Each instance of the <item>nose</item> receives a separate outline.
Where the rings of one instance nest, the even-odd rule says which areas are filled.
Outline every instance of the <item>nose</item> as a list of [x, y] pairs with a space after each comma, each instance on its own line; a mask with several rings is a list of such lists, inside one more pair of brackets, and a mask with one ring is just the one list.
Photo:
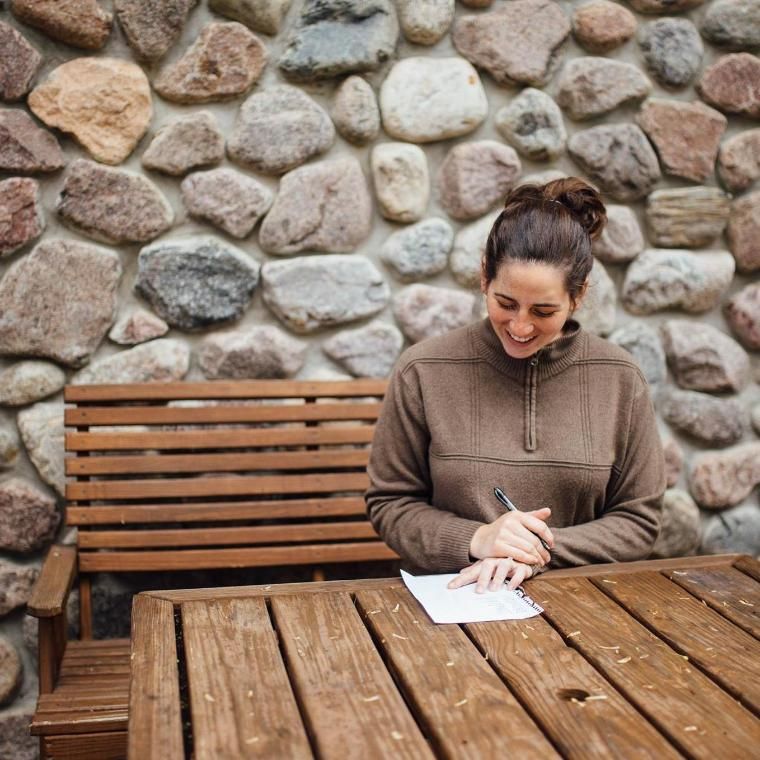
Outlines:
[[518, 316], [511, 321], [509, 327], [510, 332], [517, 337], [522, 338], [530, 336], [533, 330], [533, 325], [529, 320], [522, 316]]

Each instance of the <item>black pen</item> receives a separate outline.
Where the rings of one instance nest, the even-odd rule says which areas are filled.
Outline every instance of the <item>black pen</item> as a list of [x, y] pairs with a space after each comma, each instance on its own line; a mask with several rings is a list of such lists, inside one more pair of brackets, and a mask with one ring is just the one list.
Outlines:
[[[494, 493], [497, 499], [503, 505], [510, 511], [519, 511], [506, 495], [499, 487], [494, 487]], [[531, 531], [532, 534], [538, 538], [543, 548], [549, 553], [550, 548], [543, 538]]]

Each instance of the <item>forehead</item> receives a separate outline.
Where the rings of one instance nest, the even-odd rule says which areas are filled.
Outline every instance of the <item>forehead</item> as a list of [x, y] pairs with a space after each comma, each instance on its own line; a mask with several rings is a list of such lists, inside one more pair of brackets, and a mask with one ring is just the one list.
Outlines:
[[495, 292], [505, 295], [520, 301], [540, 302], [561, 301], [569, 296], [565, 283], [565, 274], [561, 269], [552, 265], [540, 263], [505, 261], [497, 272], [492, 284]]

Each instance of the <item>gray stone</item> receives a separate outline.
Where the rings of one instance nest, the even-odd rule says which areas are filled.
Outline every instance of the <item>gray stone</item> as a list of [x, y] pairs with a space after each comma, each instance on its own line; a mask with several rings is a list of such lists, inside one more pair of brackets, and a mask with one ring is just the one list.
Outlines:
[[673, 488], [679, 481], [683, 466], [684, 457], [683, 450], [675, 439], [670, 437], [663, 441], [663, 451], [665, 463], [666, 482], [668, 488]]
[[715, 0], [708, 5], [700, 27], [703, 36], [714, 44], [732, 50], [753, 50], [760, 46], [760, 6], [756, 0]]
[[668, 362], [679, 386], [686, 389], [713, 392], [739, 392], [749, 380], [749, 357], [737, 342], [718, 329], [708, 324], [691, 320], [670, 320], [661, 325], [661, 335]]
[[60, 494], [64, 496], [65, 486], [64, 440], [64, 418], [63, 405], [60, 401], [59, 402], [38, 403], [19, 412], [17, 421], [27, 452], [41, 478]]
[[742, 438], [746, 413], [741, 403], [736, 399], [717, 398], [708, 394], [692, 391], [687, 391], [671, 388], [659, 397], [659, 410], [665, 420], [680, 431], [688, 434], [702, 442], [715, 446], [727, 446], [738, 442]]
[[567, 137], [560, 108], [551, 97], [542, 91], [530, 87], [523, 89], [521, 93], [496, 113], [495, 125], [502, 136], [522, 154], [534, 160], [552, 160], [558, 158], [565, 150]]
[[300, 167], [283, 176], [275, 202], [262, 223], [259, 236], [260, 245], [267, 253], [288, 254], [306, 251], [347, 252], [355, 250], [370, 234], [372, 219], [372, 203], [366, 180], [357, 158], [346, 157]]
[[371, 152], [371, 166], [375, 190], [380, 212], [387, 219], [402, 222], [415, 222], [422, 218], [426, 210], [430, 195], [430, 185], [426, 155], [422, 149], [415, 145], [389, 142], [376, 145]]
[[751, 413], [751, 420], [752, 426], [756, 433], [760, 436], [760, 402], [752, 408]]
[[635, 16], [627, 9], [620, 5], [606, 0], [595, 0], [587, 2], [574, 10], [572, 21], [574, 36], [582, 46], [594, 53], [600, 54], [608, 52], [620, 46], [630, 39], [636, 33], [637, 23]]
[[0, 22], [0, 49], [5, 53], [0, 60], [0, 100], [7, 101], [13, 101], [21, 99], [29, 90], [42, 61], [42, 56], [26, 39], [22, 34], [7, 23]]
[[760, 128], [743, 131], [727, 139], [721, 144], [718, 155], [718, 174], [725, 187], [732, 192], [740, 192], [751, 187], [754, 182], [760, 178]]
[[648, 194], [660, 178], [660, 167], [653, 148], [640, 128], [633, 124], [607, 124], [574, 133], [567, 145], [571, 155], [588, 176], [616, 201], [634, 201]]
[[628, 351], [633, 357], [650, 385], [655, 386], [665, 381], [667, 372], [666, 359], [664, 350], [657, 332], [645, 323], [636, 321], [631, 321], [615, 331], [609, 336], [609, 340]]
[[480, 284], [481, 263], [490, 231], [500, 212], [494, 212], [471, 224], [462, 228], [456, 233], [449, 263], [454, 279], [465, 288], [478, 288]]
[[326, 111], [302, 91], [289, 85], [281, 85], [253, 94], [242, 104], [235, 127], [228, 141], [228, 152], [232, 159], [265, 174], [281, 174], [292, 169], [328, 149], [334, 141], [335, 129]]
[[734, 201], [731, 206], [730, 216], [727, 228], [727, 235], [730, 249], [736, 261], [737, 270], [746, 274], [760, 270], [760, 190], [746, 195]]
[[161, 319], [155, 315], [143, 309], [135, 309], [121, 318], [115, 323], [108, 336], [110, 340], [121, 345], [137, 345], [161, 336], [168, 332], [169, 326]]
[[303, 367], [307, 344], [288, 335], [277, 327], [270, 325], [261, 325], [228, 332], [214, 334], [204, 339], [198, 353], [199, 366], [205, 377], [213, 379], [284, 378], [293, 376]]
[[[28, 614], [24, 616], [22, 624], [22, 637], [27, 650], [35, 666], [38, 664], [38, 619]], [[79, 594], [78, 589], [73, 588], [68, 595], [66, 614], [67, 614], [68, 632], [69, 640], [78, 638], [79, 634], [79, 628], [78, 624], [79, 616]]]
[[22, 662], [14, 645], [6, 636], [0, 635], [0, 706], [9, 704], [16, 695], [21, 686], [22, 681], [23, 669]]
[[66, 43], [75, 47], [96, 51], [104, 46], [110, 34], [113, 17], [111, 13], [104, 10], [96, 0], [11, 0], [10, 4], [13, 14], [22, 22], [40, 30], [53, 39]]
[[28, 178], [13, 177], [0, 182], [0, 256], [14, 252], [39, 236], [45, 228], [45, 222], [38, 184], [35, 180]]
[[275, 35], [279, 32], [283, 19], [291, 4], [291, 0], [209, 0], [209, 8], [222, 15], [244, 24], [255, 31], [270, 35]]
[[74, 367], [80, 366], [88, 361], [112, 323], [116, 311], [117, 288], [122, 272], [118, 254], [88, 244], [67, 240], [51, 239], [38, 244], [33, 251], [10, 266], [0, 282], [0, 355], [17, 355], [47, 358]]
[[0, 405], [19, 406], [35, 402], [56, 393], [64, 387], [66, 380], [65, 373], [57, 366], [47, 362], [30, 360], [15, 363], [0, 373]]
[[154, 0], [114, 0], [114, 11], [128, 43], [137, 59], [148, 61], [155, 61], [163, 57], [180, 36], [185, 26], [189, 12], [198, 0], [162, 0], [158, 3]]
[[425, 143], [460, 136], [476, 129], [485, 119], [488, 113], [488, 101], [479, 77], [472, 65], [459, 57], [435, 58], [410, 57], [395, 63], [381, 86], [379, 102], [384, 130], [392, 137], [412, 142]]
[[24, 554], [38, 551], [46, 547], [54, 538], [60, 519], [55, 500], [31, 484], [17, 477], [13, 477], [0, 483], [0, 549]]
[[736, 505], [743, 501], [760, 481], [760, 441], [740, 444], [720, 451], [712, 451], [696, 454], [692, 460], [689, 475], [690, 491], [699, 505], [707, 509], [722, 509]]
[[475, 65], [488, 71], [499, 84], [510, 84], [521, 83], [539, 87], [545, 85], [551, 77], [559, 61], [559, 47], [571, 31], [570, 21], [558, 3], [547, 0], [512, 0], [489, 13], [461, 16], [456, 20], [452, 33], [452, 40], [459, 53]]
[[259, 279], [260, 264], [244, 252], [218, 239], [200, 236], [162, 241], [143, 248], [138, 255], [138, 271], [134, 289], [151, 304], [156, 313], [170, 325], [187, 331], [198, 330], [240, 318], [248, 307]]
[[557, 103], [575, 120], [589, 119], [606, 113], [629, 101], [640, 99], [648, 95], [652, 88], [651, 83], [636, 65], [602, 57], [578, 57], [565, 62], [558, 79]]
[[698, 92], [705, 101], [724, 112], [740, 114], [756, 119], [760, 119], [760, 58], [749, 53], [736, 53], [722, 56], [704, 71], [697, 87]]
[[752, 283], [745, 287], [731, 298], [724, 306], [724, 312], [731, 329], [745, 347], [752, 350], [760, 350], [760, 283]]
[[463, 291], [420, 284], [414, 284], [404, 288], [395, 295], [393, 302], [394, 316], [405, 336], [414, 343], [429, 337], [440, 335], [467, 324], [472, 321], [476, 298], [474, 294]]
[[384, 378], [390, 375], [393, 366], [401, 351], [404, 340], [401, 332], [394, 325], [376, 321], [366, 326], [353, 330], [342, 331], [325, 342], [322, 347], [325, 354], [357, 377], [373, 377]]
[[630, 5], [637, 11], [641, 13], [649, 13], [653, 14], [678, 12], [692, 9], [699, 6], [705, 2], [705, 0], [629, 0]]
[[25, 111], [18, 109], [5, 109], [0, 111], [0, 169], [11, 172], [29, 173], [57, 171], [64, 166], [65, 160], [61, 149], [56, 139], [50, 132], [38, 127]]
[[225, 168], [189, 174], [181, 183], [182, 199], [188, 211], [193, 217], [208, 221], [234, 237], [245, 238], [253, 229], [258, 221], [270, 208], [274, 199], [272, 192], [260, 182], [239, 172]]
[[698, 72], [704, 53], [703, 43], [696, 26], [688, 18], [661, 18], [642, 27], [637, 38], [648, 69], [659, 82], [671, 88], [682, 88], [689, 84]]
[[455, 0], [396, 0], [396, 3], [400, 24], [406, 39], [413, 43], [424, 45], [435, 45], [448, 31], [454, 18]]
[[380, 128], [380, 114], [378, 102], [371, 85], [365, 80], [358, 76], [350, 76], [343, 81], [336, 92], [331, 115], [336, 128], [343, 137], [353, 143], [361, 145], [373, 140], [378, 136]]
[[127, 170], [101, 166], [91, 161], [78, 159], [71, 164], [56, 204], [56, 210], [62, 221], [75, 230], [98, 241], [117, 244], [149, 241], [167, 231], [172, 225], [174, 214], [170, 203], [155, 185], [143, 175]]
[[160, 171], [172, 175], [181, 175], [194, 168], [217, 164], [224, 158], [225, 142], [215, 117], [210, 112], [202, 111], [175, 119], [161, 126], [141, 158], [143, 167]]
[[380, 259], [390, 267], [398, 279], [404, 282], [411, 282], [440, 273], [446, 268], [449, 253], [452, 247], [454, 235], [451, 225], [445, 220], [438, 218], [428, 218], [404, 229], [392, 233], [385, 242], [380, 251]]
[[[12, 423], [7, 423], [0, 419], [0, 470], [14, 467], [17, 461], [20, 448], [20, 442], [17, 434], [15, 425]], [[1, 381], [3, 376], [0, 376]]]
[[34, 701], [30, 703], [11, 707], [0, 712], [0, 756], [9, 760], [38, 760], [39, 754], [39, 738], [29, 734], [29, 725], [34, 714]]
[[485, 8], [489, 7], [493, 2], [493, 0], [459, 0], [464, 6], [478, 9]]
[[710, 519], [705, 527], [701, 548], [702, 552], [716, 554], [735, 553], [756, 556], [760, 553], [760, 507], [752, 503], [741, 505], [715, 516]]
[[615, 326], [617, 301], [617, 295], [615, 285], [601, 262], [595, 259], [589, 278], [589, 287], [581, 306], [575, 312], [573, 316], [586, 330], [596, 335], [605, 336], [612, 332]]
[[690, 313], [703, 313], [717, 306], [722, 296], [730, 286], [734, 275], [735, 263], [730, 253], [726, 251], [693, 252], [679, 249], [647, 249], [632, 262], [627, 271], [622, 292], [623, 303], [628, 311], [634, 314], [649, 314], [666, 309], [681, 309]]
[[713, 242], [723, 231], [729, 219], [730, 205], [730, 197], [717, 188], [702, 186], [696, 187], [658, 190], [651, 193], [647, 199], [646, 214], [651, 240], [656, 245], [668, 247], [700, 247]]
[[310, 333], [320, 328], [350, 322], [376, 314], [386, 306], [390, 297], [389, 287], [373, 263], [364, 256], [323, 255], [268, 262], [262, 267], [262, 290], [265, 303], [284, 324], [296, 333]]
[[259, 79], [267, 63], [267, 52], [262, 42], [244, 26], [236, 22], [212, 22], [203, 27], [196, 40], [180, 59], [164, 68], [154, 81], [154, 88], [165, 99], [173, 102], [187, 104], [205, 103], [228, 100], [244, 93]]
[[529, 184], [538, 185], [546, 184], [557, 179], [567, 178], [569, 175], [565, 172], [555, 169], [551, 169], [525, 175], [518, 180], [516, 187]]
[[39, 569], [36, 565], [20, 564], [4, 559], [0, 559], [0, 618], [17, 608], [26, 604], [39, 574]]
[[607, 223], [599, 237], [592, 241], [592, 252], [597, 259], [606, 263], [624, 263], [633, 260], [644, 248], [644, 239], [635, 212], [628, 206], [610, 204], [606, 206], [607, 214]]
[[295, 80], [306, 81], [335, 77], [342, 74], [376, 70], [393, 56], [399, 32], [395, 7], [392, 0], [302, 0], [300, 14], [286, 43], [285, 51], [278, 64], [285, 75]]
[[651, 553], [650, 558], [666, 558], [688, 556], [695, 554], [700, 545], [702, 529], [699, 509], [689, 494], [684, 491], [672, 488], [665, 491], [663, 502], [663, 508], [660, 532]]

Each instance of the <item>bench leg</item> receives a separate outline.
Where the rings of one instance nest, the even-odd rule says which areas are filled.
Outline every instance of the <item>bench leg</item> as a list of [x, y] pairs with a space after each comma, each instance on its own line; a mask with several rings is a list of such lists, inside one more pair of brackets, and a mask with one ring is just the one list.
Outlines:
[[87, 640], [92, 639], [92, 611], [91, 588], [91, 581], [89, 576], [85, 575], [80, 575], [79, 593], [80, 595], [80, 639]]

